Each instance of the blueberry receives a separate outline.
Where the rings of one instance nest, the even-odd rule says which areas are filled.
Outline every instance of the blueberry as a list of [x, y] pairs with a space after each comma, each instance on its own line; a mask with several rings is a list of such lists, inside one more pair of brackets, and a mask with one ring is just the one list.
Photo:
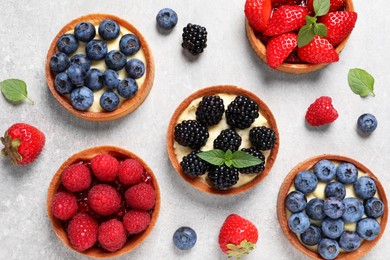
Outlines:
[[137, 59], [133, 58], [135, 59], [130, 59], [127, 63], [125, 69], [131, 78], [137, 79], [143, 76], [145, 72], [145, 68], [144, 64], [141, 60]]
[[103, 39], [107, 40], [111, 40], [115, 39], [119, 36], [120, 32], [120, 28], [118, 24], [114, 21], [110, 19], [105, 19], [107, 20], [102, 21], [99, 26], [98, 29], [99, 34]]
[[58, 74], [57, 74], [55, 78], [55, 87], [57, 91], [61, 94], [69, 94], [72, 90], [74, 86], [70, 80], [67, 74], [68, 73], [62, 72]]
[[103, 59], [106, 55], [108, 50], [107, 48], [107, 44], [104, 41], [100, 40], [92, 40], [86, 44], [86, 53], [89, 59], [94, 61]]
[[121, 52], [122, 51], [112, 50], [107, 54], [105, 58], [105, 62], [108, 67], [109, 68], [115, 70], [119, 70], [123, 69], [126, 64], [127, 60], [126, 59], [126, 55]]
[[138, 90], [138, 86], [135, 80], [131, 78], [125, 78], [118, 84], [117, 89], [119, 95], [125, 98], [130, 98], [134, 96]]
[[358, 119], [357, 124], [358, 128], [361, 132], [366, 133], [368, 134], [373, 132], [377, 127], [378, 123], [376, 118], [374, 115], [367, 113], [366, 114], [362, 114]]
[[364, 201], [364, 209], [365, 213], [368, 217], [377, 218], [383, 215], [384, 211], [384, 207], [385, 207], [382, 201], [379, 199], [375, 197], [374, 197]]
[[91, 68], [87, 73], [86, 79], [85, 82], [87, 87], [94, 91], [101, 90], [99, 89], [103, 88], [103, 73], [99, 70], [95, 68]]
[[339, 242], [340, 247], [345, 251], [347, 252], [351, 252], [356, 250], [360, 247], [361, 243], [361, 240], [359, 236], [356, 232], [348, 231], [344, 231], [340, 237]]
[[337, 219], [325, 218], [322, 223], [321, 227], [322, 231], [326, 237], [333, 239], [334, 239], [338, 238], [343, 232], [344, 230], [344, 223], [341, 218]]
[[70, 97], [71, 103], [74, 108], [78, 110], [84, 111], [91, 107], [91, 106], [93, 102], [94, 98], [93, 92], [88, 88], [83, 86], [84, 87], [77, 88], [72, 91]]
[[357, 196], [362, 199], [367, 199], [371, 198], [375, 195], [376, 191], [376, 184], [374, 180], [372, 178], [363, 176], [357, 179], [357, 181], [353, 184], [354, 190]]
[[327, 198], [332, 197], [341, 198], [339, 199], [344, 199], [346, 195], [346, 191], [345, 187], [342, 183], [338, 182], [331, 182], [326, 185], [325, 191], [325, 195]]
[[53, 55], [50, 60], [50, 67], [51, 71], [59, 73], [64, 71], [70, 66], [70, 62], [69, 59], [66, 54], [60, 52]]
[[109, 69], [103, 73], [103, 82], [106, 87], [111, 90], [117, 88], [117, 87], [120, 82], [118, 73], [116, 71]]
[[86, 72], [90, 69], [91, 65], [91, 61], [85, 55], [81, 54], [75, 54], [70, 60], [71, 64], [77, 64], [81, 66]]
[[117, 109], [119, 104], [119, 98], [117, 94], [111, 91], [108, 91], [104, 92], [100, 99], [100, 105], [104, 110], [109, 112], [113, 111]]
[[330, 197], [324, 201], [324, 212], [329, 218], [336, 219], [340, 218], [344, 213], [346, 209], [343, 200], [338, 198], [332, 197]]
[[300, 237], [302, 241], [305, 245], [312, 246], [318, 244], [322, 237], [321, 233], [321, 229], [318, 226], [311, 224], [309, 228], [304, 232], [301, 235], [300, 233]]
[[74, 52], [78, 49], [79, 43], [78, 45], [78, 41], [73, 34], [64, 34], [58, 39], [57, 43], [57, 47], [59, 51], [64, 53], [66, 54], [70, 54]]
[[74, 64], [68, 68], [67, 73], [69, 78], [74, 85], [79, 86], [84, 85], [84, 81], [86, 77], [86, 72], [80, 65]]
[[302, 171], [297, 174], [294, 180], [294, 182], [295, 188], [305, 194], [311, 193], [312, 192], [316, 189], [318, 182], [318, 180], [314, 173], [310, 171]]
[[299, 212], [305, 209], [307, 202], [306, 198], [304, 194], [298, 191], [291, 191], [287, 196], [285, 200], [285, 206], [287, 209], [293, 213]]
[[76, 38], [80, 41], [84, 42], [88, 42], [92, 40], [95, 37], [96, 33], [95, 26], [92, 24], [88, 22], [82, 22], [78, 24], [77, 24], [74, 30], [74, 34]]
[[315, 220], [323, 220], [326, 216], [324, 212], [324, 201], [321, 199], [317, 198], [313, 198], [308, 202], [305, 210], [307, 215], [312, 219]]
[[351, 184], [356, 182], [358, 175], [358, 171], [355, 165], [354, 165], [350, 163], [341, 163], [337, 168], [336, 172], [336, 176], [338, 181], [344, 184]]
[[318, 253], [325, 259], [335, 259], [338, 255], [340, 252], [340, 248], [337, 242], [337, 241], [330, 239], [325, 238], [320, 241], [318, 245]]
[[347, 198], [343, 200], [345, 205], [346, 209], [342, 217], [344, 221], [350, 223], [354, 223], [361, 219], [364, 213], [364, 208], [363, 203], [359, 200], [355, 198]]
[[169, 8], [164, 8], [159, 11], [156, 17], [157, 25], [158, 23], [159, 27], [165, 30], [170, 30], [175, 27], [178, 21], [177, 13], [173, 10]]
[[327, 183], [331, 181], [335, 176], [336, 172], [336, 168], [334, 164], [331, 162], [327, 160], [320, 160], [314, 167], [314, 172], [317, 177], [319, 180]]
[[298, 212], [300, 213], [295, 213], [291, 215], [288, 221], [288, 225], [290, 229], [291, 230], [295, 233], [301, 234], [302, 233], [306, 231], [310, 226], [310, 221], [308, 216], [303, 212]]
[[364, 218], [358, 222], [356, 227], [356, 231], [360, 237], [366, 240], [373, 240], [377, 237], [380, 232], [380, 226], [376, 220], [372, 218]]
[[122, 37], [119, 43], [120, 51], [124, 53], [126, 55], [132, 55], [138, 52], [140, 48], [140, 41], [138, 37], [136, 35], [132, 34], [127, 34], [123, 36]]
[[197, 238], [196, 232], [191, 228], [189, 227], [180, 227], [180, 228], [176, 230], [173, 236], [173, 240], [174, 244], [178, 249], [183, 250], [188, 250], [192, 248], [196, 244]]

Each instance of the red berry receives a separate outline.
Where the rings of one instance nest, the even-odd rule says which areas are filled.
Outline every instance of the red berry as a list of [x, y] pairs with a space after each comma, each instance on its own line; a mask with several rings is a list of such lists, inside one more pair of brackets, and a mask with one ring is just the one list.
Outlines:
[[91, 216], [85, 213], [79, 213], [73, 217], [69, 223], [68, 228], [67, 226], [68, 237], [70, 241], [74, 248], [80, 251], [84, 251], [94, 246], [97, 240], [98, 230], [98, 222]]
[[355, 25], [357, 18], [357, 12], [337, 11], [339, 12], [331, 12], [323, 16], [319, 17], [319, 22], [323, 23], [327, 27], [328, 33], [325, 37], [333, 46], [336, 46], [348, 36], [352, 31]]
[[272, 6], [275, 8], [285, 5], [296, 5], [296, 1], [294, 0], [272, 0]]
[[281, 65], [284, 61], [297, 46], [297, 35], [294, 33], [288, 33], [277, 36], [276, 36], [270, 39], [267, 45], [266, 53], [267, 61], [268, 65], [273, 68], [276, 68]]
[[324, 63], [329, 63], [338, 61], [339, 57], [333, 46], [329, 42], [329, 41], [325, 39], [318, 36], [315, 36], [313, 40], [308, 44], [302, 47], [298, 48], [298, 57], [304, 62], [315, 64]]
[[131, 211], [127, 212], [123, 218], [123, 223], [126, 229], [129, 234], [137, 234], [143, 231], [149, 226], [151, 219], [150, 215], [148, 212], [141, 210], [129, 210]]
[[135, 159], [128, 159], [126, 160], [121, 162], [119, 166], [118, 172], [118, 176], [121, 183], [125, 185], [132, 185], [140, 183], [143, 179], [144, 169], [143, 165], [137, 160]]
[[121, 205], [121, 199], [120, 195], [112, 186], [105, 184], [95, 185], [88, 193], [88, 201], [90, 206], [93, 211], [102, 216], [107, 216], [112, 214], [118, 211]]
[[100, 154], [91, 159], [91, 167], [94, 175], [100, 180], [106, 182], [113, 182], [116, 178], [117, 176], [119, 163], [117, 159], [112, 156], [108, 154]]
[[272, 9], [271, 2], [271, 0], [246, 0], [245, 7], [245, 14], [248, 21], [250, 25], [255, 31], [262, 32], [266, 29], [271, 13]]
[[332, 100], [330, 97], [326, 96], [322, 96], [315, 100], [315, 102], [310, 105], [306, 113], [305, 117], [308, 123], [313, 126], [318, 126], [331, 123], [337, 119], [338, 118], [338, 114], [336, 110], [334, 108], [332, 104]]
[[74, 164], [69, 166], [63, 171], [62, 176], [62, 183], [66, 189], [72, 192], [80, 192], [80, 191], [88, 189], [90, 187], [92, 179], [90, 171], [88, 167], [83, 164], [79, 163], [78, 164]]
[[98, 230], [98, 241], [101, 246], [108, 251], [113, 252], [118, 250], [122, 248], [126, 242], [127, 240], [127, 236], [126, 231], [122, 222], [116, 219], [111, 219], [111, 220], [101, 223]]
[[73, 217], [76, 213], [78, 209], [77, 199], [76, 196], [70, 193], [64, 192], [59, 192], [54, 195], [51, 206], [51, 210], [54, 216], [61, 220], [67, 220]]
[[33, 162], [38, 156], [41, 152], [44, 146], [45, 142], [45, 138], [44, 134], [35, 127], [24, 123], [18, 123], [13, 125], [5, 132], [5, 136], [0, 138], [4, 146], [2, 150], [2, 154], [9, 157], [14, 164], [25, 165]]
[[264, 35], [268, 36], [272, 36], [294, 31], [300, 28], [306, 24], [305, 16], [308, 15], [307, 9], [301, 6], [293, 6], [285, 5], [275, 10], [272, 16], [269, 21], [268, 25], [264, 33]]
[[125, 192], [125, 196], [127, 204], [132, 208], [135, 209], [146, 210], [146, 211], [154, 208], [155, 204], [156, 196], [155, 191], [152, 186], [144, 183], [141, 183], [131, 187]]
[[[344, 0], [330, 0], [330, 7], [329, 12], [339, 11], [344, 4]], [[314, 0], [308, 0], [308, 2], [307, 6], [311, 14], [314, 14], [313, 4]]]

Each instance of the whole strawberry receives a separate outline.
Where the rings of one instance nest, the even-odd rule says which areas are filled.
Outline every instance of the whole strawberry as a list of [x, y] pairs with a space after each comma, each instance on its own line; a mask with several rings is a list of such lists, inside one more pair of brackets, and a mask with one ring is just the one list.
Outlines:
[[281, 65], [284, 61], [297, 46], [297, 35], [294, 33], [288, 33], [273, 37], [268, 41], [266, 52], [267, 61], [268, 65], [272, 68], [276, 68]]
[[42, 150], [44, 146], [45, 142], [45, 137], [43, 133], [35, 127], [24, 123], [18, 123], [11, 126], [5, 133], [4, 137], [0, 138], [3, 145], [2, 154], [4, 156], [8, 156], [14, 164], [25, 165], [33, 162], [38, 156]]
[[336, 12], [331, 12], [319, 18], [319, 22], [324, 23], [327, 28], [328, 34], [324, 37], [334, 46], [336, 46], [348, 36], [352, 31], [355, 25], [357, 18], [357, 12], [338, 11]]
[[262, 32], [266, 29], [271, 13], [272, 9], [271, 2], [271, 0], [246, 0], [245, 7], [245, 14], [248, 21], [250, 25], [255, 31]]
[[305, 117], [308, 123], [313, 126], [318, 126], [331, 123], [337, 119], [338, 117], [338, 113], [334, 108], [332, 104], [332, 100], [330, 97], [326, 96], [322, 96], [315, 100], [315, 102], [310, 105], [306, 113]]
[[329, 41], [325, 39], [318, 36], [315, 36], [313, 40], [308, 44], [302, 47], [298, 48], [298, 51], [297, 51], [299, 59], [305, 62], [313, 64], [328, 63], [339, 61], [339, 57], [333, 46], [329, 42]]
[[305, 18], [308, 13], [307, 9], [301, 6], [295, 6], [285, 5], [275, 10], [272, 16], [269, 21], [268, 25], [264, 33], [264, 35], [268, 36], [272, 36], [294, 31], [304, 26], [306, 22]]
[[244, 254], [249, 254], [250, 251], [254, 249], [258, 239], [258, 231], [254, 224], [248, 220], [236, 214], [230, 214], [226, 219], [221, 228], [219, 235], [219, 244], [222, 251], [230, 257], [235, 257], [238, 259]]

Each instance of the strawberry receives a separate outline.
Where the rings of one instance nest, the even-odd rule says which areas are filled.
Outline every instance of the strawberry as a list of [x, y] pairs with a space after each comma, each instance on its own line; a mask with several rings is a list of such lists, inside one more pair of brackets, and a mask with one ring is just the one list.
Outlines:
[[336, 12], [331, 12], [323, 16], [319, 17], [319, 22], [323, 23], [327, 27], [328, 33], [325, 37], [333, 46], [336, 46], [349, 35], [352, 31], [355, 25], [357, 18], [357, 12], [338, 11]]
[[219, 235], [219, 244], [222, 251], [230, 257], [235, 257], [238, 259], [244, 254], [249, 254], [250, 250], [253, 250], [257, 242], [258, 238], [258, 231], [254, 224], [248, 220], [236, 214], [230, 214], [226, 219], [221, 228]]
[[270, 39], [267, 45], [266, 53], [267, 61], [268, 65], [272, 68], [276, 68], [281, 65], [284, 61], [289, 55], [297, 46], [297, 35], [294, 33], [287, 33], [277, 36], [276, 36]]
[[2, 156], [8, 156], [14, 164], [25, 165], [31, 163], [38, 157], [44, 146], [45, 142], [45, 137], [43, 133], [35, 127], [24, 123], [18, 123], [11, 126], [5, 133], [4, 137], [1, 137], [1, 141], [5, 147], [2, 150]]
[[[341, 9], [341, 8], [344, 4], [344, 0], [330, 0], [330, 7], [329, 12], [333, 12]], [[310, 13], [314, 14], [314, 10], [313, 5], [314, 0], [308, 0], [308, 2], [307, 6]]]
[[332, 104], [332, 100], [330, 97], [326, 96], [322, 96], [315, 100], [315, 102], [310, 105], [306, 113], [305, 117], [308, 123], [313, 126], [318, 126], [331, 123], [337, 119], [338, 117], [338, 113], [334, 108]]
[[268, 36], [272, 36], [277, 35], [296, 30], [302, 27], [306, 22], [305, 17], [308, 13], [307, 9], [301, 6], [295, 6], [285, 5], [275, 10], [272, 16], [269, 21], [268, 25], [264, 33], [264, 35]]
[[315, 36], [313, 40], [308, 44], [302, 47], [298, 48], [298, 58], [304, 62], [315, 64], [335, 62], [339, 60], [339, 56], [333, 47], [329, 42], [329, 41], [325, 39], [318, 36]]
[[285, 5], [294, 5], [296, 4], [296, 0], [272, 0], [272, 6], [275, 8]]
[[256, 31], [261, 32], [263, 32], [266, 28], [272, 11], [271, 0], [246, 0], [245, 7], [245, 14], [251, 27]]

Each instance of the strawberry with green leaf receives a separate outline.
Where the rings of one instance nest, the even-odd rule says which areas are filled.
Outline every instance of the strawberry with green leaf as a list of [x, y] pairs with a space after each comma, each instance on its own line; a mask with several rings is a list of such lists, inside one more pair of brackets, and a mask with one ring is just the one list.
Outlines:
[[302, 47], [297, 49], [298, 56], [301, 61], [313, 64], [328, 63], [335, 62], [339, 60], [338, 54], [333, 47], [329, 42], [329, 41], [316, 35], [312, 41], [308, 44]]
[[[330, 0], [330, 5], [329, 12], [332, 12], [340, 10], [344, 5], [344, 0]], [[314, 0], [308, 0], [308, 2], [307, 6], [310, 12], [310, 13], [314, 13], [314, 9], [313, 4], [314, 4]]]
[[305, 18], [308, 14], [307, 9], [301, 6], [296, 6], [284, 5], [275, 10], [270, 19], [267, 27], [263, 35], [269, 36], [273, 36], [282, 34], [287, 32], [291, 32], [296, 30], [302, 27], [305, 23]]

